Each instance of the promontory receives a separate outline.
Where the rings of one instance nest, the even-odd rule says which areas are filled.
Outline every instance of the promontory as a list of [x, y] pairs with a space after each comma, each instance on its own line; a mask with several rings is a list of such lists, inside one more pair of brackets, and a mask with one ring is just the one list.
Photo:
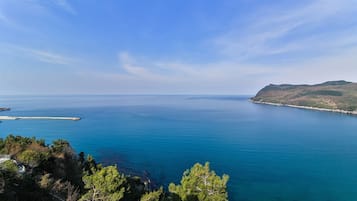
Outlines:
[[311, 85], [301, 85], [283, 84], [279, 85], [273, 84], [266, 86], [257, 93], [251, 100], [255, 103], [269, 104], [273, 105], [286, 106], [301, 108], [344, 113], [353, 114], [357, 114], [357, 83], [342, 81], [330, 81], [319, 84]]

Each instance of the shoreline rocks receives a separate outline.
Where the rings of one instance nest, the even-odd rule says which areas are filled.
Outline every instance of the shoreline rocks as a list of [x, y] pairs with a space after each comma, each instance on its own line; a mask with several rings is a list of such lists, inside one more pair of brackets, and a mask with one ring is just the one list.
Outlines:
[[352, 115], [357, 115], [357, 111], [350, 111], [335, 109], [322, 108], [314, 107], [305, 106], [295, 105], [288, 104], [274, 103], [262, 101], [258, 101], [252, 100], [250, 101], [256, 104], [262, 104], [275, 106], [279, 106], [295, 108], [302, 109], [313, 110], [317, 111], [332, 112], [345, 114]]

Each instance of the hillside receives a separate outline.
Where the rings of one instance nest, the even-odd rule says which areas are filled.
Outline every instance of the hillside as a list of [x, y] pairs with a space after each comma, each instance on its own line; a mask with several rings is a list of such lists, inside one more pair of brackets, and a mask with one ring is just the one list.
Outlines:
[[251, 100], [256, 103], [266, 103], [279, 104], [291, 106], [296, 106], [318, 108], [330, 110], [335, 111], [344, 111], [349, 113], [353, 113], [357, 112], [357, 83], [348, 82], [344, 81], [329, 81], [321, 84], [311, 85], [293, 85], [287, 84], [277, 85], [271, 84], [265, 87], [258, 92]]

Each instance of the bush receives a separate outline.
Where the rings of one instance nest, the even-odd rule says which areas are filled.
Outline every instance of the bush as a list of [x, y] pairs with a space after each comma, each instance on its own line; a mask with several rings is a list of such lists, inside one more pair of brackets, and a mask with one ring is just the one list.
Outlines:
[[141, 197], [140, 201], [160, 201], [161, 196], [162, 198], [163, 193], [163, 189], [162, 186], [159, 190], [151, 192], [149, 192], [145, 194]]
[[17, 173], [18, 172], [18, 168], [16, 164], [11, 160], [8, 160], [0, 164], [0, 168], [3, 170], [14, 173]]
[[48, 155], [45, 153], [38, 152], [33, 150], [26, 150], [20, 154], [19, 155], [17, 158], [19, 161], [31, 167], [37, 167], [43, 160], [47, 159]]

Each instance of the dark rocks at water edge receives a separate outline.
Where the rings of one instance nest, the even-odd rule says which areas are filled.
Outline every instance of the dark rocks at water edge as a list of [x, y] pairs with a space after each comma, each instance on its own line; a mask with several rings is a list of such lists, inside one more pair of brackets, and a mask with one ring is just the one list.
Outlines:
[[1, 108], [0, 106], [0, 111], [9, 111], [11, 109], [9, 108]]

